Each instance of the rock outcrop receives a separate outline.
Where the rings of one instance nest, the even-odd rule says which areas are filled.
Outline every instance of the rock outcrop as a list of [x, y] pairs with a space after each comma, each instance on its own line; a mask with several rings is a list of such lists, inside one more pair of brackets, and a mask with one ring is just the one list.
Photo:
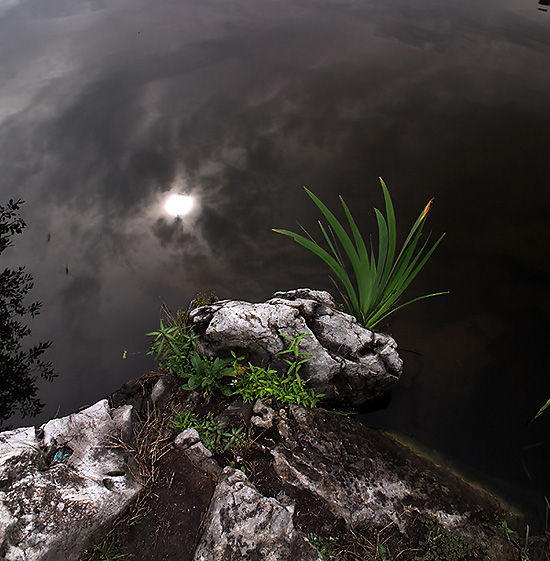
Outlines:
[[[495, 499], [407, 448], [382, 431], [370, 429], [338, 414], [323, 410], [256, 402], [252, 409], [237, 398], [228, 403], [202, 400], [199, 395], [170, 385], [162, 397], [167, 406], [154, 411], [160, 427], [178, 411], [193, 411], [198, 415], [214, 406], [221, 422], [245, 427], [247, 418], [249, 435], [233, 456], [233, 463], [246, 467], [246, 474], [232, 467], [219, 467], [228, 456], [217, 456], [207, 449], [195, 429], [188, 429], [170, 441], [163, 435], [162, 461], [167, 460], [168, 472], [154, 481], [166, 481], [165, 487], [157, 490], [141, 531], [134, 521], [131, 532], [122, 535], [122, 554], [139, 551], [138, 559], [149, 559], [157, 553], [154, 545], [145, 553], [141, 536], [146, 534], [163, 541], [163, 559], [198, 561], [282, 561], [288, 559], [321, 561], [322, 557], [303, 532], [331, 537], [347, 532], [353, 539], [363, 531], [372, 537], [391, 529], [395, 543], [413, 555], [401, 557], [411, 561], [418, 551], [428, 552], [428, 538], [435, 535], [434, 548], [446, 540], [472, 555], [456, 559], [483, 559], [487, 561], [514, 561], [515, 549], [495, 524], [495, 514], [503, 510]], [[111, 410], [105, 399], [82, 412], [44, 424], [40, 429], [26, 428], [0, 434], [0, 558], [10, 561], [75, 561], [89, 544], [102, 538], [142, 488], [134, 477], [129, 448], [111, 445], [128, 439], [131, 421], [130, 405]], [[148, 375], [149, 397], [143, 395], [143, 404], [159, 393], [159, 384]], [[176, 513], [188, 513], [188, 519], [196, 521], [188, 536]], [[162, 494], [168, 509], [156, 503]], [[168, 521], [155, 513], [173, 513]], [[198, 504], [203, 505], [195, 517], [190, 514]], [[194, 494], [187, 494], [192, 479]], [[142, 392], [129, 392], [133, 399]], [[184, 553], [176, 548], [186, 543]]]
[[138, 494], [141, 486], [132, 474], [135, 470], [131, 456], [116, 445], [127, 441], [131, 425], [131, 406], [124, 406], [112, 411], [105, 399], [90, 407], [67, 417], [51, 420], [40, 428], [28, 427], [0, 433], [0, 558], [6, 561], [76, 561], [85, 547], [100, 539]]
[[[325, 505], [335, 518], [343, 520], [349, 529], [370, 526], [380, 530], [389, 525], [399, 529], [400, 534], [411, 536], [416, 533], [419, 522], [432, 520], [447, 531], [453, 533], [485, 561], [501, 561], [514, 559], [514, 550], [503, 534], [495, 533], [495, 514], [503, 509], [498, 501], [488, 494], [474, 488], [448, 470], [435, 465], [429, 460], [420, 456], [384, 432], [366, 427], [329, 411], [291, 406], [287, 414], [284, 409], [277, 411], [263, 405], [255, 408], [261, 414], [251, 419], [255, 428], [253, 435], [259, 445], [263, 445], [272, 457], [271, 467], [289, 494], [288, 488], [309, 492]], [[269, 433], [265, 429], [265, 419], [270, 427]]]
[[283, 373], [287, 367], [279, 353], [289, 347], [289, 340], [303, 334], [308, 335], [300, 341], [300, 350], [314, 356], [303, 365], [300, 375], [326, 396], [326, 400], [345, 406], [360, 407], [389, 393], [399, 379], [402, 372], [402, 362], [397, 352], [395, 340], [386, 334], [374, 332], [361, 326], [354, 317], [338, 310], [329, 292], [299, 289], [287, 292], [278, 292], [269, 300], [263, 303], [253, 303], [228, 300], [197, 308], [190, 313], [190, 318], [200, 336], [195, 342], [202, 353], [211, 356], [228, 355], [231, 350], [244, 354], [254, 364], [270, 364]]

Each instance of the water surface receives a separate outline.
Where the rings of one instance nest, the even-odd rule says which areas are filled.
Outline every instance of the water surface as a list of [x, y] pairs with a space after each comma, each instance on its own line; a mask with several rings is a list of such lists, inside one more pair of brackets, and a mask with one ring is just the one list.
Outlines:
[[[40, 390], [47, 407], [35, 423], [93, 402], [152, 367], [145, 333], [157, 327], [160, 305], [185, 306], [200, 291], [214, 290], [222, 298], [267, 299], [274, 291], [299, 287], [332, 288], [322, 264], [270, 228], [295, 229], [297, 221], [312, 231], [318, 215], [301, 187], [306, 185], [334, 208], [340, 193], [352, 208], [364, 233], [376, 228], [372, 208], [383, 204], [377, 177], [382, 175], [392, 192], [402, 236], [432, 195], [436, 199], [428, 221], [435, 234], [447, 231], [445, 240], [410, 291], [411, 297], [430, 291], [449, 290], [451, 294], [404, 309], [380, 327], [396, 336], [405, 362], [405, 373], [388, 408], [363, 418], [366, 423], [402, 433], [448, 456], [460, 467], [487, 482], [535, 516], [541, 515], [544, 494], [549, 495], [549, 414], [526, 428], [526, 423], [550, 396], [546, 351], [549, 332], [550, 131], [549, 92], [550, 18], [534, 0], [441, 3], [436, 1], [252, 1], [5, 0], [0, 3], [0, 159], [2, 199], [22, 197], [28, 227], [2, 259], [9, 266], [25, 264], [36, 280], [33, 297], [44, 302], [42, 315], [32, 323], [36, 338], [55, 341], [49, 355], [60, 377]], [[187, 192], [195, 198], [194, 211], [176, 220], [164, 211], [163, 202], [171, 192]]]

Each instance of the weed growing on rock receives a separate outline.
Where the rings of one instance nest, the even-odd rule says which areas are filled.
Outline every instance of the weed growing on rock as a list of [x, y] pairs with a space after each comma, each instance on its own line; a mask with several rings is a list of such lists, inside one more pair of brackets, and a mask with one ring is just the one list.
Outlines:
[[506, 520], [502, 520], [498, 523], [500, 528], [506, 535], [508, 541], [514, 545], [518, 552], [520, 561], [550, 561], [550, 503], [547, 497], [545, 497], [546, 508], [545, 517], [545, 529], [542, 535], [536, 536], [530, 536], [530, 529], [529, 525], [526, 526], [525, 535], [522, 539], [519, 534], [508, 526]]
[[296, 404], [307, 407], [315, 407], [322, 396], [306, 386], [306, 382], [299, 376], [299, 372], [305, 362], [314, 356], [299, 349], [300, 342], [308, 334], [301, 334], [294, 338], [282, 335], [290, 341], [288, 349], [279, 352], [288, 367], [286, 374], [282, 375], [268, 367], [240, 364], [244, 357], [239, 357], [233, 352], [231, 358], [201, 356], [195, 349], [194, 340], [198, 337], [187, 322], [188, 311], [180, 312], [174, 316], [165, 308], [166, 324], [161, 318], [159, 330], [146, 334], [154, 338], [148, 353], [160, 361], [160, 367], [174, 375], [186, 380], [182, 386], [183, 389], [201, 391], [205, 397], [218, 390], [225, 396], [240, 394], [246, 402], [253, 402], [259, 399], [271, 399], [288, 404]]
[[[413, 550], [403, 547], [403, 536], [393, 524], [389, 524], [384, 528], [375, 531], [366, 527], [347, 530], [335, 537], [331, 534], [327, 536], [323, 536], [300, 525], [299, 529], [305, 533], [308, 539], [317, 549], [325, 561], [393, 561], [402, 560], [411, 561], [411, 554]], [[309, 522], [307, 527], [311, 528]]]
[[118, 554], [116, 553], [120, 546], [117, 539], [113, 536], [109, 536], [104, 539], [102, 543], [93, 546], [84, 552], [81, 558], [81, 561], [120, 561], [129, 557], [125, 554]]
[[192, 364], [191, 359], [194, 348], [193, 340], [198, 336], [192, 331], [192, 327], [187, 322], [187, 312], [178, 312], [174, 317], [165, 306], [163, 306], [163, 310], [166, 316], [167, 322], [166, 326], [161, 318], [160, 323], [160, 329], [146, 334], [154, 338], [147, 353], [152, 356], [160, 362], [159, 366], [176, 376], [183, 377], [187, 377], [192, 370]]
[[190, 309], [201, 307], [206, 305], [210, 305], [218, 301], [217, 295], [213, 291], [208, 294], [202, 293], [203, 292], [198, 293], [196, 297], [192, 300], [190, 305]]
[[229, 386], [225, 384], [224, 378], [233, 378], [234, 374], [233, 359], [212, 358], [200, 355], [196, 352], [192, 352], [190, 360], [193, 368], [193, 372], [189, 377], [187, 383], [182, 386], [183, 389], [190, 390], [202, 390], [204, 396], [210, 395], [217, 389], [225, 396], [230, 396], [233, 392]]
[[198, 427], [200, 423], [199, 418], [196, 414], [191, 411], [184, 411], [176, 416], [171, 422], [173, 436], [179, 434], [188, 428], [192, 428], [198, 431]]
[[300, 334], [294, 338], [284, 334], [280, 334], [289, 341], [290, 341], [289, 348], [278, 353], [279, 357], [288, 354], [291, 358], [285, 358], [284, 361], [289, 367], [287, 371], [287, 376], [291, 376], [293, 373], [297, 373], [301, 369], [302, 365], [312, 359], [315, 355], [305, 352], [299, 350], [299, 345], [303, 338], [310, 337], [310, 334]]
[[306, 383], [296, 372], [290, 376], [279, 376], [275, 370], [255, 366], [249, 363], [247, 367], [241, 366], [236, 367], [237, 379], [235, 386], [235, 393], [240, 394], [246, 402], [252, 403], [258, 399], [265, 400], [274, 400], [286, 404], [295, 404], [311, 408], [316, 406], [321, 396], [312, 389], [306, 387]]
[[236, 378], [234, 393], [240, 394], [246, 402], [253, 402], [258, 399], [264, 400], [271, 399], [287, 404], [295, 404], [311, 408], [316, 406], [323, 394], [318, 394], [312, 389], [306, 387], [306, 382], [300, 377], [299, 372], [302, 366], [314, 356], [309, 353], [305, 353], [299, 349], [300, 340], [310, 335], [301, 334], [294, 338], [284, 335], [290, 342], [289, 348], [278, 353], [280, 356], [287, 355], [291, 358], [284, 358], [285, 363], [289, 365], [285, 375], [278, 375], [276, 371], [269, 368], [255, 366], [249, 363], [246, 368], [239, 364], [240, 359], [233, 353], [234, 363], [234, 371]]
[[[344, 228], [329, 209], [309, 190], [304, 188], [329, 224], [326, 228], [319, 220], [319, 226], [330, 252], [325, 250], [305, 231], [307, 237], [287, 230], [275, 229], [274, 231], [291, 237], [298, 243], [322, 259], [336, 276], [340, 284], [330, 277], [343, 298], [349, 313], [367, 328], [372, 328], [383, 319], [400, 308], [422, 299], [445, 293], [441, 292], [421, 296], [402, 304], [398, 305], [398, 301], [402, 294], [423, 267], [444, 236], [440, 237], [431, 248], [427, 249], [428, 239], [416, 250], [422, 233], [423, 227], [433, 199], [425, 207], [411, 229], [396, 258], [396, 225], [393, 205], [388, 189], [380, 177], [385, 202], [386, 218], [378, 209], [374, 208], [378, 226], [378, 253], [376, 257], [371, 243], [370, 254], [348, 207], [340, 196], [340, 200], [352, 233], [353, 241]], [[346, 256], [353, 270], [353, 279], [349, 274], [342, 255]]]
[[314, 547], [318, 550], [322, 557], [324, 561], [341, 561], [342, 558], [340, 553], [335, 552], [333, 545], [322, 537], [312, 532], [307, 533], [308, 539]]

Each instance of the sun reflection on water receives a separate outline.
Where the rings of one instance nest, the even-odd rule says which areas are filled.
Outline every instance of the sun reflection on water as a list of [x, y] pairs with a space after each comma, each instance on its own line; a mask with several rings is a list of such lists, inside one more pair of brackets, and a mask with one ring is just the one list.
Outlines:
[[164, 207], [167, 213], [173, 216], [182, 216], [188, 214], [192, 210], [194, 203], [193, 198], [189, 195], [178, 193], [176, 193], [169, 196], [166, 200]]

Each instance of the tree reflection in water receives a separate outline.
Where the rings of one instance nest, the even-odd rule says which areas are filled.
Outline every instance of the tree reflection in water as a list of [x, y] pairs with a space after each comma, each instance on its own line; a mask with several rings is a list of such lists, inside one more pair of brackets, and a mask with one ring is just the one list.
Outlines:
[[[22, 266], [15, 269], [5, 268], [0, 274], [0, 428], [10, 428], [4, 425], [5, 421], [18, 410], [22, 416], [35, 416], [44, 408], [37, 396], [37, 379], [42, 378], [51, 381], [55, 376], [51, 363], [40, 359], [41, 355], [50, 347], [51, 342], [41, 342], [25, 349], [21, 340], [31, 335], [31, 330], [21, 319], [25, 316], [35, 317], [39, 312], [42, 303], [37, 301], [25, 306], [24, 299], [33, 286], [32, 277]], [[10, 200], [5, 207], [0, 205], [0, 255], [12, 244], [11, 236], [22, 233], [26, 223], [19, 215], [19, 209], [23, 200]]]

